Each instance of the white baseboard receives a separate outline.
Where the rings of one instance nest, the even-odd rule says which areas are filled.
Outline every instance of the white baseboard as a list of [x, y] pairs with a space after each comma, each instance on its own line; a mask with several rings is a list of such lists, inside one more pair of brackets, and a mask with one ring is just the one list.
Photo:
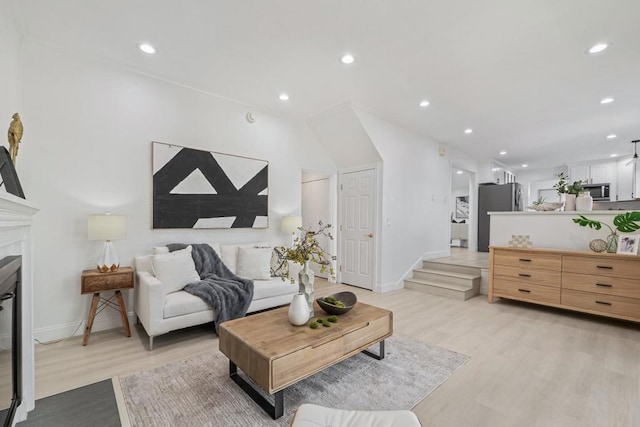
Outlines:
[[402, 280], [398, 282], [390, 282], [382, 284], [376, 285], [374, 287], [373, 291], [375, 292], [384, 293], [393, 291], [401, 289], [404, 287], [403, 281]]
[[[77, 322], [51, 326], [34, 330], [34, 338], [40, 342], [45, 343], [70, 338], [73, 336], [83, 335], [86, 324], [86, 319], [83, 319], [79, 327]], [[102, 314], [96, 317], [93, 324], [92, 333], [104, 330], [114, 329], [119, 327], [122, 328], [122, 321], [119, 314], [111, 315]], [[131, 328], [135, 323], [136, 315], [130, 311], [127, 315]]]

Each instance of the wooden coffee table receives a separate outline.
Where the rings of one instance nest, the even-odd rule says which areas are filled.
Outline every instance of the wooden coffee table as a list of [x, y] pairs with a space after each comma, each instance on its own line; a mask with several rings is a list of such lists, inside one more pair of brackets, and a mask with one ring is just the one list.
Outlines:
[[[284, 413], [283, 390], [301, 380], [354, 355], [361, 352], [380, 360], [384, 357], [384, 340], [393, 334], [393, 313], [387, 310], [358, 302], [352, 310], [338, 317], [338, 323], [332, 323], [330, 328], [319, 326], [317, 330], [306, 326], [292, 326], [288, 320], [288, 307], [281, 308], [222, 323], [219, 329], [219, 348], [230, 360], [230, 377], [257, 403], [275, 420]], [[238, 367], [249, 377], [269, 394], [275, 396], [275, 405], [272, 404], [238, 374]], [[315, 302], [315, 318], [328, 316]], [[377, 355], [365, 350], [376, 343], [380, 345], [380, 351]]]

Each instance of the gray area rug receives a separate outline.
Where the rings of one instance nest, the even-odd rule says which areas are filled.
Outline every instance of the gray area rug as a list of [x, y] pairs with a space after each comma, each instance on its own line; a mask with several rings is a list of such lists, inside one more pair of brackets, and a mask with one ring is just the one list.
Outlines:
[[[120, 382], [132, 426], [288, 426], [296, 409], [303, 403], [314, 403], [324, 406], [343, 409], [372, 410], [411, 409], [451, 376], [454, 372], [468, 361], [469, 357], [437, 346], [433, 346], [403, 337], [392, 337], [386, 340], [386, 356], [381, 362], [362, 354], [358, 354], [284, 390], [284, 416], [274, 421], [228, 377], [228, 359], [217, 350], [121, 378]], [[375, 345], [371, 350], [377, 353], [379, 346]]]

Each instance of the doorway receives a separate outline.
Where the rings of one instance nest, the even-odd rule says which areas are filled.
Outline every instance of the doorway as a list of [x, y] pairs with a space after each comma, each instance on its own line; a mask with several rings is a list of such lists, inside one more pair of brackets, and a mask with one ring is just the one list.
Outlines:
[[[333, 176], [322, 173], [302, 170], [301, 178], [301, 209], [302, 227], [306, 229], [312, 229], [317, 230], [319, 221], [321, 221], [325, 224], [335, 224], [335, 208], [334, 197], [335, 179]], [[317, 239], [321, 247], [330, 254], [336, 255], [336, 243], [323, 235], [318, 235]], [[316, 277], [320, 277], [329, 279], [329, 271], [320, 272], [320, 266], [315, 263], [309, 263]], [[334, 226], [330, 233], [335, 237], [336, 234]]]
[[475, 221], [476, 216], [475, 207], [476, 194], [475, 187], [475, 174], [465, 169], [452, 164], [451, 169], [450, 221], [450, 236], [449, 245], [452, 251], [460, 252], [470, 250], [475, 251], [476, 240], [475, 235], [476, 226]]

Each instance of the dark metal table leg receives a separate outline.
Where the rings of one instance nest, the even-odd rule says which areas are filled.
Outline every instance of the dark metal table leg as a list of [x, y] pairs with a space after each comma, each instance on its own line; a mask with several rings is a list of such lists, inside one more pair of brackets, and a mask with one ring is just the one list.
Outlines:
[[253, 387], [240, 376], [237, 371], [237, 366], [231, 361], [229, 361], [229, 368], [230, 378], [244, 390], [247, 395], [275, 420], [281, 417], [284, 411], [283, 390], [279, 391], [274, 394], [275, 400], [275, 405], [273, 405], [269, 402]]
[[379, 354], [376, 354], [368, 350], [364, 350], [361, 352], [375, 359], [379, 360], [383, 360], [385, 356], [385, 342], [383, 339], [379, 344]]

